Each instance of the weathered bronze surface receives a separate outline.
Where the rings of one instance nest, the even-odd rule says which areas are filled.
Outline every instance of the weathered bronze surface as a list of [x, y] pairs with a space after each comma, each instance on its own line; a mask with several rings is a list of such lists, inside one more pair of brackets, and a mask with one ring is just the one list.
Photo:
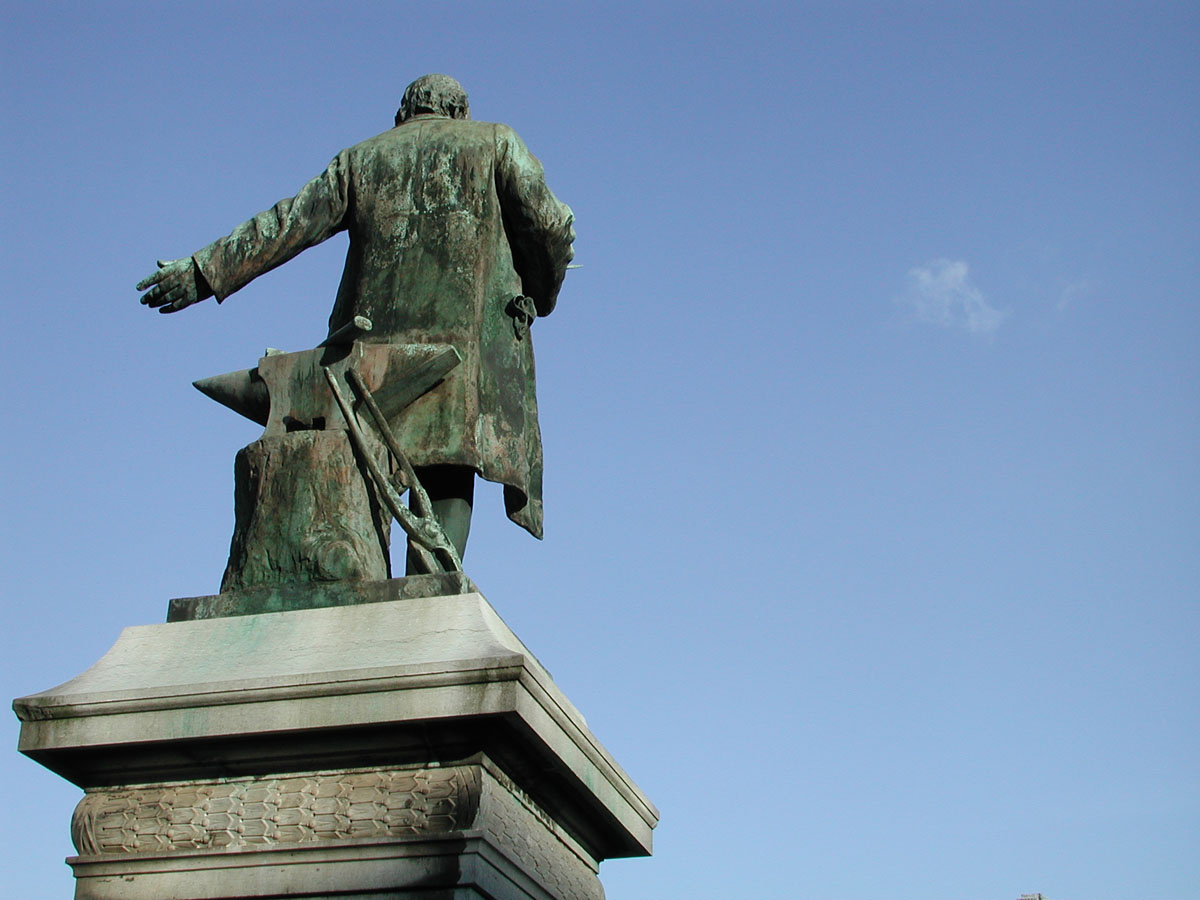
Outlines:
[[340, 431], [311, 429], [261, 438], [239, 451], [235, 463], [235, 526], [228, 563], [221, 584], [222, 592], [265, 585], [387, 579], [391, 576], [388, 546], [390, 515], [380, 503], [373, 486], [364, 479], [361, 458]]
[[[572, 251], [573, 215], [548, 189], [540, 163], [507, 125], [470, 121], [465, 91], [448, 76], [425, 76], [408, 87], [393, 129], [338, 153], [324, 172], [300, 190], [187, 258], [167, 261], [138, 285], [144, 305], [173, 313], [214, 294], [219, 303], [258, 276], [340, 231], [349, 231], [350, 245], [326, 340], [317, 350], [263, 357], [256, 368], [196, 382], [204, 393], [266, 426], [265, 440], [329, 427], [339, 412], [319, 370], [328, 365], [338, 377], [356, 370], [384, 410], [398, 446], [413, 467], [462, 466], [504, 486], [507, 515], [539, 538], [542, 532], [542, 460], [530, 325], [553, 310]], [[340, 488], [316, 503], [333, 505], [320, 514], [336, 517], [351, 500]], [[437, 372], [451, 352], [459, 362], [449, 372]], [[282, 491], [267, 487], [277, 503], [287, 504]], [[371, 504], [376, 504], [373, 484], [366, 485]]]
[[342, 414], [352, 443], [368, 472], [381, 500], [408, 535], [422, 575], [462, 571], [461, 557], [457, 549], [447, 538], [439, 522], [431, 514], [430, 500], [406, 457], [399, 448], [382, 412], [353, 368], [347, 373], [361, 392], [388, 450], [412, 492], [415, 512], [405, 508], [397, 487], [383, 472], [374, 456], [373, 448], [357, 423], [357, 417], [331, 369], [324, 368], [323, 373]]
[[400, 428], [405, 420], [403, 414], [412, 403], [437, 386], [463, 361], [457, 350], [449, 344], [369, 344], [357, 341], [349, 345], [323, 346], [293, 353], [273, 352], [261, 358], [254, 369], [241, 370], [195, 381], [194, 386], [216, 401], [265, 426], [264, 436], [275, 436], [301, 430], [343, 427], [338, 407], [322, 372], [328, 366], [341, 378], [354, 371], [372, 393], [391, 426]]
[[[265, 425], [263, 438], [240, 451], [235, 469], [235, 528], [222, 590], [239, 590], [259, 585], [386, 578], [390, 576], [388, 514], [396, 517], [414, 544], [415, 572], [427, 573], [462, 570], [460, 550], [447, 539], [387, 420], [401, 420], [408, 405], [437, 385], [462, 362], [455, 348], [445, 345], [366, 344], [356, 341], [293, 353], [272, 352], [260, 359], [258, 367], [202, 380], [195, 385], [214, 399]], [[330, 392], [330, 387], [344, 377], [354, 385], [355, 404]], [[415, 514], [403, 508], [399, 494], [410, 487], [421, 510]], [[357, 407], [367, 407], [374, 427], [360, 428]], [[368, 332], [371, 324], [362, 319], [352, 332], [342, 329], [346, 336]], [[382, 472], [390, 455], [397, 477], [395, 482]]]
[[355, 605], [404, 599], [445, 596], [477, 592], [477, 588], [468, 576], [460, 572], [431, 575], [419, 575], [388, 580], [346, 581], [307, 584], [295, 582], [284, 584], [268, 584], [242, 590], [225, 591], [216, 595], [172, 599], [169, 604], [167, 622], [257, 614], [292, 610]]

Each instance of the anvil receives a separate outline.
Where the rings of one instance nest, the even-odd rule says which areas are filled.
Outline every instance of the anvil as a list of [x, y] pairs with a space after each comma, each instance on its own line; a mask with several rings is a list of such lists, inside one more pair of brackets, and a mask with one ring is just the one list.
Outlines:
[[[430, 500], [395, 438], [390, 424], [407, 406], [441, 382], [462, 360], [454, 346], [436, 343], [364, 343], [355, 339], [372, 329], [370, 320], [358, 317], [315, 349], [291, 353], [268, 350], [256, 368], [233, 372], [193, 382], [201, 392], [265, 427], [264, 439], [304, 430], [344, 430], [359, 453], [382, 502], [406, 531], [420, 568], [427, 572], [461, 571], [461, 558], [435, 517]], [[365, 445], [357, 414], [357, 408], [364, 405], [398, 470], [395, 480], [385, 475]], [[405, 488], [411, 488], [415, 511], [404, 508], [400, 495]], [[344, 395], [339, 383], [350, 383], [355, 389], [354, 403]]]
[[[355, 369], [390, 423], [410, 404], [442, 381], [462, 360], [454, 346], [442, 343], [365, 343], [354, 339], [371, 329], [370, 321], [359, 317], [352, 328], [343, 329], [315, 349], [289, 353], [268, 350], [255, 368], [235, 371], [195, 381], [194, 386], [204, 394], [265, 427], [264, 438], [301, 430], [345, 429], [346, 423], [331, 393], [322, 369], [327, 367], [344, 382], [347, 369]], [[361, 397], [356, 399], [356, 409], [362, 402]]]

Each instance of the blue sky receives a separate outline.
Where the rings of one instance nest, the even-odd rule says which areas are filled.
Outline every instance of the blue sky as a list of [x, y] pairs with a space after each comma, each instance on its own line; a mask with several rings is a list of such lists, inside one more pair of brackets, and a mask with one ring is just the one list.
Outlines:
[[[1191, 900], [1200, 881], [1200, 731], [1197, 727], [1200, 447], [1199, 12], [1187, 3], [410, 4], [406, 3], [4, 4], [1, 31], [6, 378], [4, 687], [12, 698], [65, 681], [98, 659], [125, 626], [163, 620], [168, 598], [216, 591], [232, 526], [232, 456], [258, 429], [193, 391], [190, 380], [252, 365], [266, 346], [303, 350], [322, 339], [346, 244], [338, 236], [231, 297], [164, 318], [139, 306], [133, 286], [161, 258], [186, 255], [302, 186], [341, 148], [388, 128], [405, 84], [428, 71], [450, 72], [469, 90], [474, 118], [511, 123], [545, 164], [550, 185], [577, 213], [577, 259], [553, 316], [535, 325], [546, 457], [546, 540], [540, 545], [505, 521], [498, 490], [480, 490], [466, 568], [663, 813], [652, 860], [608, 861], [601, 869], [610, 900], [819, 896], [828, 900], [1009, 900], [1038, 890], [1052, 900]], [[0, 754], [10, 897], [67, 896], [74, 787], [13, 752]]]

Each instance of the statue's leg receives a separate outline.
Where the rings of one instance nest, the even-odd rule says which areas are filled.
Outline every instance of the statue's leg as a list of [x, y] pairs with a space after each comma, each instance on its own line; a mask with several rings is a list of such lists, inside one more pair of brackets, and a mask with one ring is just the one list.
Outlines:
[[[434, 515], [461, 558], [464, 554], [470, 528], [475, 478], [475, 470], [468, 466], [442, 465], [415, 468], [415, 473], [430, 497]], [[410, 547], [406, 560], [406, 574], [411, 575], [421, 571], [417, 565]]]

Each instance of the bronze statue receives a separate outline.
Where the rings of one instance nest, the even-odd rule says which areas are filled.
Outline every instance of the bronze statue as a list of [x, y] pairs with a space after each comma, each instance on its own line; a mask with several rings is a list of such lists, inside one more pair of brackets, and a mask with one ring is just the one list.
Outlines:
[[[507, 516], [540, 538], [542, 531], [542, 452], [537, 415], [530, 323], [552, 311], [573, 249], [573, 214], [547, 188], [541, 164], [507, 125], [470, 121], [466, 94], [454, 78], [428, 74], [406, 89], [394, 128], [337, 154], [324, 172], [299, 191], [187, 258], [165, 262], [138, 285], [144, 304], [170, 314], [215, 294], [219, 303], [257, 277], [343, 229], [349, 232], [349, 249], [326, 340], [315, 361], [289, 363], [288, 375], [271, 374], [271, 357], [241, 374], [236, 400], [218, 398], [269, 427], [263, 440], [278, 442], [247, 461], [239, 456], [238, 527], [244, 544], [249, 520], [265, 513], [245, 508], [280, 494], [280, 487], [258, 483], [264, 478], [297, 478], [289, 463], [267, 473], [286, 441], [309, 441], [298, 456], [328, 462], [330, 453], [361, 456], [339, 431], [336, 440], [349, 449], [314, 449], [322, 438], [309, 434], [332, 426], [324, 409], [298, 414], [297, 392], [329, 390], [316, 379], [316, 364], [355, 373], [366, 392], [388, 392], [390, 374], [425, 367], [422, 384], [390, 417], [396, 443], [431, 498], [434, 516], [461, 557], [469, 530], [474, 475], [503, 484]], [[317, 508], [348, 502], [332, 495], [304, 500], [324, 523], [311, 535], [289, 537], [308, 561], [279, 569], [274, 549], [258, 563], [236, 563], [238, 532], [222, 589], [274, 581], [378, 577], [378, 563], [362, 564], [362, 548], [331, 562], [329, 546], [371, 544], [371, 537], [337, 535], [337, 516]], [[377, 496], [369, 482], [364, 490], [386, 553], [387, 521], [379, 521]], [[450, 370], [428, 373], [453, 350]], [[266, 384], [271, 400], [247, 400]], [[272, 412], [246, 410], [268, 402]], [[375, 436], [374, 452], [388, 458]], [[390, 471], [402, 468], [394, 456]]]

